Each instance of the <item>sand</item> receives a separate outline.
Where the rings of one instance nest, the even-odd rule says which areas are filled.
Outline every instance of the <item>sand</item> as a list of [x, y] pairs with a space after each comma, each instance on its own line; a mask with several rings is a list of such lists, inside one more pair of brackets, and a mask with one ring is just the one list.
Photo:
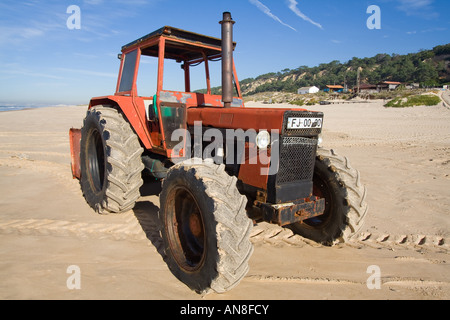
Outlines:
[[[202, 297], [193, 292], [172, 275], [157, 249], [161, 241], [156, 228], [156, 216], [160, 201], [155, 193], [157, 186], [149, 184], [142, 187], [142, 195], [134, 210], [120, 215], [97, 216], [85, 203], [78, 182], [71, 177], [68, 132], [70, 127], [81, 127], [87, 107], [53, 107], [0, 113], [0, 299], [190, 299], [194, 300], [265, 299], [295, 300], [310, 299], [450, 299], [449, 245], [450, 241], [450, 110], [445, 106], [386, 109], [381, 101], [368, 103], [353, 103], [309, 107], [325, 112], [324, 146], [348, 157], [354, 167], [361, 172], [362, 182], [367, 185], [370, 210], [362, 230], [351, 242], [330, 248], [313, 243], [277, 226], [261, 223], [254, 227], [251, 237], [255, 250], [250, 262], [250, 271], [237, 287], [225, 294], [210, 294]], [[76, 266], [79, 273], [72, 273], [70, 266]]]

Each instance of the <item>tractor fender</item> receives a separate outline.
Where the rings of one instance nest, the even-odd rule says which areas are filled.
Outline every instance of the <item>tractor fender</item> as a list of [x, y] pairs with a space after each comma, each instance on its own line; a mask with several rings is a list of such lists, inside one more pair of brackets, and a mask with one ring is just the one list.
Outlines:
[[92, 98], [89, 104], [89, 109], [96, 106], [101, 105], [111, 105], [116, 107], [125, 117], [134, 131], [135, 132], [146, 149], [151, 149], [153, 145], [151, 141], [151, 137], [148, 128], [148, 121], [146, 115], [144, 102], [141, 97], [123, 96], [106, 96], [102, 97]]

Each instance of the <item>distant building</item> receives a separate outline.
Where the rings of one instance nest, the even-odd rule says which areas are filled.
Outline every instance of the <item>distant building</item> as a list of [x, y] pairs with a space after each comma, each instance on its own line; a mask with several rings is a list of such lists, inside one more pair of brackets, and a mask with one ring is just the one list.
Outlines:
[[405, 88], [409, 90], [418, 89], [420, 88], [420, 84], [418, 83], [412, 83], [405, 85]]
[[[359, 87], [360, 93], [376, 93], [378, 91], [377, 86], [378, 85], [366, 84], [361, 84]], [[356, 92], [358, 91], [358, 87], [355, 87], [354, 90]]]
[[377, 84], [377, 90], [380, 91], [389, 91], [397, 89], [398, 86], [402, 84], [401, 82], [385, 81], [384, 81]]
[[321, 90], [317, 87], [315, 86], [312, 86], [308, 87], [303, 87], [298, 89], [298, 94], [303, 94], [316, 93], [320, 91]]
[[324, 92], [337, 92], [342, 93], [344, 91], [344, 87], [340, 85], [328, 85], [327, 85], [325, 90], [324, 88]]

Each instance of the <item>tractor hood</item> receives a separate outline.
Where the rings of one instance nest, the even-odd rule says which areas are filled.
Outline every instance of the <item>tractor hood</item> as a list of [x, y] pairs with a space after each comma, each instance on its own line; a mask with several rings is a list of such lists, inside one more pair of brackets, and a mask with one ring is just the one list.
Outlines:
[[[193, 126], [195, 121], [201, 121], [204, 127], [209, 127], [227, 129], [240, 129], [247, 130], [252, 129], [257, 130], [279, 130], [280, 134], [287, 131], [287, 123], [288, 117], [301, 117], [299, 118], [312, 117], [323, 118], [323, 113], [319, 112], [310, 111], [303, 109], [291, 109], [287, 108], [279, 109], [255, 108], [223, 108], [198, 107], [187, 109], [187, 122], [189, 126]], [[319, 132], [313, 130], [311, 135], [317, 135]]]

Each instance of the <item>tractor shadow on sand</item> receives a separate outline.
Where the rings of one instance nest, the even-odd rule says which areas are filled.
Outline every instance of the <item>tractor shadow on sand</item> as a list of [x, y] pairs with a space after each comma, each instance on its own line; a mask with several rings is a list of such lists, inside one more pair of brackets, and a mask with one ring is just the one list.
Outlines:
[[141, 199], [137, 201], [135, 207], [133, 208], [133, 212], [138, 222], [145, 234], [147, 238], [154, 246], [163, 259], [165, 261], [165, 255], [163, 245], [163, 240], [160, 231], [161, 225], [159, 219], [159, 207], [152, 202], [146, 199], [146, 197], [158, 195], [161, 191], [161, 182], [150, 182], [146, 181], [140, 190], [141, 194]]

